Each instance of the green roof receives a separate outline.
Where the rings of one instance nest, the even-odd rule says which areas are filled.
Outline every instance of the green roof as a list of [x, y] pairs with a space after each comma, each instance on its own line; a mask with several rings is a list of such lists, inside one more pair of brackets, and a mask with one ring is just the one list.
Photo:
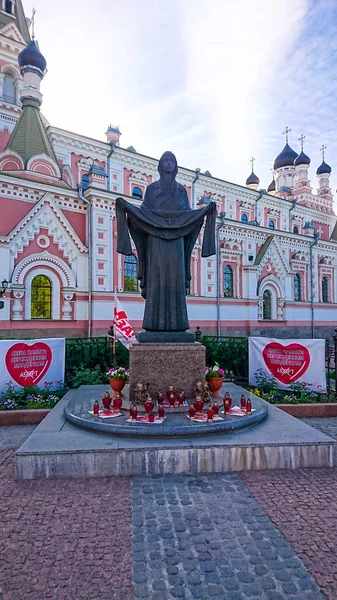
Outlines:
[[41, 116], [39, 108], [39, 104], [37, 100], [31, 98], [23, 99], [23, 109], [21, 114], [9, 139], [5, 149], [14, 151], [21, 156], [26, 167], [28, 160], [35, 155], [45, 154], [57, 163], [57, 159], [45, 129]]
[[10, 23], [14, 23], [20, 32], [27, 44], [31, 41], [30, 35], [27, 23], [22, 4], [21, 0], [16, 0], [15, 5], [15, 14], [13, 15], [9, 14], [4, 11], [0, 11], [0, 29], [1, 29]]
[[255, 260], [254, 266], [255, 264], [255, 266], [260, 264], [270, 245], [272, 241], [274, 236], [273, 235], [269, 235], [266, 240], [262, 245], [260, 248]]

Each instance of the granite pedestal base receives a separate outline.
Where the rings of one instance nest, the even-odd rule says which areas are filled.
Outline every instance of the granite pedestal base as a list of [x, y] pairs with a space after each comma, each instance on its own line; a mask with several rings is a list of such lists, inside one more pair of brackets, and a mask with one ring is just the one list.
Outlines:
[[[29, 479], [55, 477], [85, 477], [126, 476], [138, 474], [157, 474], [204, 473], [249, 470], [254, 469], [289, 469], [327, 467], [333, 467], [336, 441], [271, 405], [268, 405], [268, 417], [256, 425], [235, 431], [216, 431], [212, 434], [177, 437], [124, 437], [81, 428], [66, 419], [67, 407], [85, 404], [92, 406], [94, 399], [101, 399], [108, 386], [82, 386], [77, 390], [70, 390], [16, 452], [16, 475], [18, 479]], [[241, 394], [248, 391], [230, 383], [225, 383], [221, 392], [229, 391], [235, 405], [239, 403]], [[263, 400], [251, 395], [253, 406], [266, 404]], [[180, 417], [173, 414], [167, 421]]]
[[180, 344], [170, 343], [159, 344], [149, 343], [141, 343], [132, 345], [130, 349], [129, 363], [130, 377], [130, 400], [135, 400], [135, 389], [137, 382], [149, 383], [149, 392], [154, 398], [160, 389], [163, 393], [172, 384], [177, 391], [184, 390], [188, 398], [195, 398], [195, 386], [197, 381], [205, 379], [205, 347], [199, 343], [194, 343], [184, 343]]
[[141, 343], [154, 343], [158, 344], [165, 343], [195, 343], [196, 339], [194, 333], [188, 332], [164, 332], [146, 331], [142, 331], [137, 334], [137, 340]]

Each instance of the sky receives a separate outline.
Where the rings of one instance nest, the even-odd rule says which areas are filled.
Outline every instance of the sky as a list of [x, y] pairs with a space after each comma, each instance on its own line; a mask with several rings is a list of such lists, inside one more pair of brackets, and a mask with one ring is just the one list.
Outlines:
[[305, 134], [304, 150], [311, 158], [310, 176], [312, 184], [316, 189], [316, 169], [321, 162], [321, 145], [326, 145], [326, 161], [333, 169], [331, 180], [334, 193], [337, 183], [337, 6], [336, 0], [168, 0], [57, 0], [22, 0], [26, 15], [30, 18], [32, 7], [36, 8], [35, 33], [40, 49], [46, 58], [48, 71], [41, 85], [43, 96], [42, 113], [52, 125], [104, 141], [108, 124], [118, 125], [122, 133], [120, 144], [123, 148], [132, 145], [138, 152], [157, 158], [167, 149], [174, 151], [181, 166], [210, 171], [213, 176], [242, 185], [251, 171], [250, 157], [255, 157], [254, 171], [260, 177], [260, 188], [267, 188], [272, 179], [272, 163], [284, 145], [284, 129], [290, 127], [289, 142], [294, 150], [300, 151], [299, 135]]

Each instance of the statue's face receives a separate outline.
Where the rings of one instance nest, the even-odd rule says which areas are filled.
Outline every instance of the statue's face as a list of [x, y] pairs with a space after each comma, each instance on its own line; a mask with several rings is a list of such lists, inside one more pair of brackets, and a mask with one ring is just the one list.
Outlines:
[[162, 164], [164, 173], [167, 174], [172, 174], [174, 170], [176, 165], [175, 160], [173, 155], [169, 153], [165, 154], [162, 160]]

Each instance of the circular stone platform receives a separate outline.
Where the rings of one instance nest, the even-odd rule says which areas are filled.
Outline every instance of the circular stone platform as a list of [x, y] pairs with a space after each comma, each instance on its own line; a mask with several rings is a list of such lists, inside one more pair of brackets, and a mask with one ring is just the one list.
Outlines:
[[[170, 413], [170, 409], [166, 409], [164, 422], [160, 424], [132, 423], [127, 421], [129, 414], [128, 391], [125, 387], [123, 402], [122, 413], [121, 417], [105, 418], [95, 417], [88, 412], [92, 410], [94, 400], [100, 400], [105, 390], [102, 385], [103, 392], [101, 396], [88, 399], [81, 393], [81, 389], [76, 390], [74, 395], [65, 408], [65, 416], [69, 421], [78, 426], [116, 436], [149, 437], [188, 437], [209, 434], [228, 433], [255, 425], [267, 417], [268, 409], [265, 403], [255, 398], [253, 407], [255, 411], [250, 415], [241, 417], [220, 415], [224, 419], [213, 423], [192, 421], [187, 416], [187, 408], [185, 414]], [[233, 397], [233, 405], [239, 405], [239, 398]]]

